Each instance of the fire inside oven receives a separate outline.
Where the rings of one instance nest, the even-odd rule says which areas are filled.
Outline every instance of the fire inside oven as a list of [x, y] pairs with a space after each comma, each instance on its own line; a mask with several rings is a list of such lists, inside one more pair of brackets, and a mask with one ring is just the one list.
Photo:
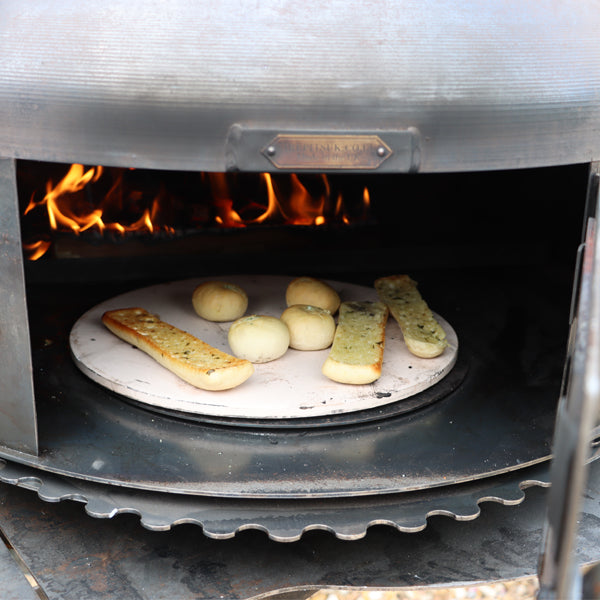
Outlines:
[[[81, 252], [89, 257], [94, 256], [93, 246], [104, 246], [95, 253], [100, 256], [113, 244], [125, 243], [128, 247], [127, 253], [135, 252], [135, 242], [166, 241], [161, 251], [168, 245], [177, 246], [177, 240], [197, 233], [211, 234], [245, 228], [261, 229], [295, 225], [310, 227], [327, 226], [332, 230], [343, 225], [364, 224], [370, 219], [370, 195], [367, 182], [349, 181], [324, 175], [288, 175], [153, 171], [137, 169], [92, 167], [75, 164], [68, 166], [31, 163], [23, 163], [19, 171], [19, 181], [23, 197], [30, 198], [23, 212], [26, 237], [24, 247], [28, 260], [39, 260], [49, 249], [52, 256], [68, 258]], [[152, 253], [147, 244], [143, 253]]]
[[[18, 161], [17, 175], [32, 344], [40, 452], [28, 462], [45, 470], [83, 480], [155, 492], [245, 500], [329, 499], [334, 503], [381, 495], [392, 495], [478, 481], [549, 460], [557, 401], [564, 367], [576, 252], [581, 236], [588, 172], [588, 165], [508, 171], [440, 174], [257, 174], [154, 171]], [[256, 294], [284, 295], [287, 282], [304, 275], [321, 278], [349, 294], [369, 293], [376, 278], [401, 273], [413, 276], [432, 310], [449, 324], [459, 340], [456, 361], [434, 384], [407, 397], [397, 397], [394, 389], [339, 384], [336, 394], [352, 396], [358, 386], [378, 401], [360, 409], [274, 418], [250, 411], [232, 415], [157, 406], [93, 380], [73, 356], [71, 330], [88, 311], [140, 290], [151, 290], [150, 295], [181, 285], [168, 299], [191, 307], [190, 282], [219, 277], [233, 281], [259, 278]], [[335, 392], [317, 376], [316, 392], [325, 404]], [[270, 394], [268, 383], [251, 396], [247, 405], [259, 406]], [[288, 365], [300, 371], [306, 358], [297, 350]], [[384, 356], [384, 369], [394, 370], [393, 360]], [[290, 386], [287, 394], [310, 393]], [[283, 404], [287, 393], [276, 391]], [[161, 367], [150, 367], [161, 378]]]
[[[52, 259], [86, 259], [179, 254], [180, 261], [188, 262], [194, 253], [211, 252], [210, 260], [218, 263], [227, 256], [238, 261], [244, 271], [248, 255], [265, 259], [260, 267], [254, 265], [251, 271], [281, 269], [280, 258], [271, 251], [280, 250], [294, 260], [288, 271], [298, 268], [335, 273], [365, 271], [370, 274], [402, 269], [536, 264], [550, 252], [567, 261], [573, 260], [572, 250], [580, 231], [568, 223], [582, 219], [587, 166], [476, 173], [402, 175], [223, 173], [164, 171], [18, 161], [18, 180], [24, 253], [32, 272], [41, 272]], [[212, 270], [208, 261], [194, 267], [191, 273], [201, 275]], [[134, 267], [127, 276], [139, 277]]]

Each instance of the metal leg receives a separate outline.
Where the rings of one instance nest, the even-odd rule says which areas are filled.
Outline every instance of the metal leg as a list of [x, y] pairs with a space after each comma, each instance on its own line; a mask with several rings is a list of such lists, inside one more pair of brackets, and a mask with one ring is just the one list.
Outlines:
[[0, 444], [14, 450], [36, 455], [38, 451], [36, 412], [33, 389], [31, 352], [26, 301], [16, 179], [15, 159], [0, 159]]

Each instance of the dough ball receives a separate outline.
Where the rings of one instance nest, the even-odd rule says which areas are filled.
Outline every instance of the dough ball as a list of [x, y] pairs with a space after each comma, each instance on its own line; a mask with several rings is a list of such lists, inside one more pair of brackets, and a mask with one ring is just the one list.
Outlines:
[[335, 314], [340, 304], [340, 298], [337, 292], [329, 285], [317, 279], [310, 277], [301, 277], [292, 281], [288, 286], [286, 293], [286, 302], [288, 307], [293, 305], [300, 304], [319, 307], [329, 311], [331, 314]]
[[281, 316], [281, 320], [287, 325], [290, 335], [290, 347], [299, 350], [321, 350], [329, 347], [332, 343], [336, 328], [334, 319], [329, 311], [315, 306], [307, 305], [293, 305], [286, 309]]
[[233, 321], [241, 317], [245, 314], [248, 304], [248, 297], [245, 291], [235, 284], [219, 281], [208, 281], [196, 287], [193, 293], [192, 302], [196, 313], [201, 317], [209, 321], [220, 322]]
[[253, 363], [262, 363], [271, 361], [283, 356], [289, 347], [290, 337], [289, 331], [285, 323], [276, 317], [259, 315], [249, 315], [236, 320], [230, 327], [228, 335], [229, 346], [236, 357], [246, 359]]

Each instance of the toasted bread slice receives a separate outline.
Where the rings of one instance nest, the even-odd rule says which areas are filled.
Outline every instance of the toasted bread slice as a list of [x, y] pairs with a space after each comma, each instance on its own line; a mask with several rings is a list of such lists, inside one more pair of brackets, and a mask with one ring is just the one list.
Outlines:
[[394, 275], [378, 279], [373, 283], [381, 301], [385, 303], [401, 328], [407, 348], [413, 354], [422, 358], [432, 358], [440, 355], [447, 346], [446, 334], [441, 326], [437, 321], [417, 288], [417, 283], [407, 275]]
[[145, 352], [160, 364], [193, 386], [212, 391], [229, 389], [239, 385], [248, 379], [254, 371], [254, 367], [249, 361], [232, 356], [213, 347], [190, 334], [160, 320], [158, 316], [150, 313], [144, 309], [135, 307], [108, 311], [102, 315], [102, 321], [109, 330], [120, 338]]
[[338, 323], [330, 352], [322, 368], [323, 374], [336, 382], [351, 384], [366, 384], [377, 380], [381, 374], [385, 341], [385, 327], [388, 316], [388, 308], [381, 302], [344, 302], [340, 305]]

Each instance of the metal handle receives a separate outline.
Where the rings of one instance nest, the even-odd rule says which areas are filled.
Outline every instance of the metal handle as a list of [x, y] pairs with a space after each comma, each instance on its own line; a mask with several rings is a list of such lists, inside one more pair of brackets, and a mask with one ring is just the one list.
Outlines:
[[[580, 287], [573, 292], [578, 295], [575, 314], [571, 324], [571, 332], [554, 438], [554, 458], [551, 471], [552, 486], [549, 495], [543, 545], [539, 568], [540, 589], [539, 598], [550, 600], [566, 598], [580, 598], [582, 593], [582, 578], [575, 560], [574, 553], [578, 519], [587, 472], [592, 437], [597, 425], [600, 389], [600, 246], [597, 242], [597, 222], [595, 216], [590, 215], [587, 221], [581, 268]], [[590, 178], [589, 200], [593, 200], [595, 215], [599, 215], [598, 170], [596, 164]]]

